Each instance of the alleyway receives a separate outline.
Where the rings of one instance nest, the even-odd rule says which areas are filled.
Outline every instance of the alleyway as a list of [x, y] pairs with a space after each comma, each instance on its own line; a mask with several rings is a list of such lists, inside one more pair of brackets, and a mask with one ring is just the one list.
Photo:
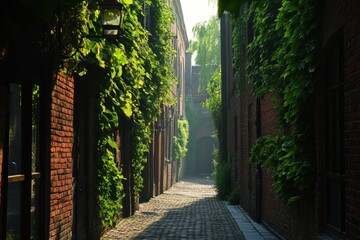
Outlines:
[[188, 177], [173, 186], [170, 190], [146, 203], [140, 205], [140, 210], [135, 215], [120, 222], [117, 227], [106, 234], [102, 239], [169, 239], [173, 240], [180, 239], [197, 239], [201, 240], [216, 239], [244, 239], [243, 236], [236, 223], [228, 211], [225, 203], [217, 200], [215, 196], [216, 192], [213, 186], [213, 181], [205, 178], [200, 178]]

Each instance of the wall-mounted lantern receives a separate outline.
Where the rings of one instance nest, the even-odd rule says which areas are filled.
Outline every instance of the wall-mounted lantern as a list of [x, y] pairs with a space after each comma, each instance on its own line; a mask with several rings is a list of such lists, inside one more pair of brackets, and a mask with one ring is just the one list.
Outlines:
[[173, 120], [174, 110], [173, 106], [167, 108], [166, 115], [162, 115], [162, 116], [157, 122], [157, 128], [158, 130], [162, 130], [166, 129], [169, 125], [169, 121], [171, 125], [171, 121]]
[[[91, 35], [81, 36], [81, 38], [106, 38], [108, 39], [118, 37], [120, 34], [120, 30], [123, 18], [124, 12], [124, 7], [121, 3], [116, 0], [104, 0], [99, 4], [100, 8], [101, 23], [103, 31], [101, 35]], [[77, 47], [68, 55], [64, 54], [62, 50], [64, 47], [62, 43], [62, 38], [61, 34], [62, 32], [61, 27], [62, 29], [61, 20], [61, 8], [58, 4], [57, 11], [58, 20], [56, 26], [58, 35], [57, 39], [58, 43], [58, 50], [55, 54], [59, 55], [62, 60], [68, 59], [72, 57], [82, 48], [81, 41]]]
[[120, 28], [122, 23], [123, 17], [123, 4], [115, 0], [105, 0], [100, 4], [101, 18], [103, 30], [103, 34], [105, 37], [108, 36], [112, 36], [114, 37], [119, 36], [120, 32]]

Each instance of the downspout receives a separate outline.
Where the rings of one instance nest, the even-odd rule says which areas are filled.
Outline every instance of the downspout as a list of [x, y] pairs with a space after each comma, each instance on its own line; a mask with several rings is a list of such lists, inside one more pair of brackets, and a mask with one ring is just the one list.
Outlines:
[[[257, 165], [256, 168], [256, 216], [255, 220], [258, 224], [259, 223], [261, 222], [262, 214], [262, 186], [263, 182], [262, 169], [260, 165]], [[261, 110], [261, 101], [258, 97], [256, 100], [256, 136], [257, 138], [261, 137]]]
[[222, 93], [221, 102], [221, 113], [222, 111], [220, 129], [219, 133], [220, 149], [220, 161], [227, 161], [227, 105], [227, 50], [227, 41], [226, 41], [228, 33], [228, 26], [227, 15], [223, 14], [221, 18], [221, 23], [220, 27], [221, 35], [221, 95]]

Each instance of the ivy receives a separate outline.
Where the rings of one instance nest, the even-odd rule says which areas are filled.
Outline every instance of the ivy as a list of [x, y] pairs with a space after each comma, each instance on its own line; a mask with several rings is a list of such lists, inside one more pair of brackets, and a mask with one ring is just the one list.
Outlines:
[[[149, 1], [145, 0], [135, 1], [127, 0], [121, 1], [124, 5], [124, 19], [119, 38], [108, 39], [90, 36], [101, 36], [101, 30], [98, 5], [97, 1], [89, 0], [80, 5], [73, 6], [75, 12], [83, 12], [79, 17], [81, 22], [85, 22], [85, 28], [72, 27], [69, 23], [62, 28], [69, 28], [69, 32], [77, 30], [77, 41], [71, 42], [71, 38], [64, 38], [69, 42], [72, 58], [69, 58], [63, 66], [63, 71], [70, 72], [85, 77], [93, 71], [88, 71], [93, 68], [99, 69], [96, 77], [100, 77], [98, 92], [98, 114], [97, 172], [97, 191], [99, 206], [99, 217], [104, 227], [113, 226], [116, 222], [122, 207], [121, 203], [124, 196], [122, 181], [125, 177], [115, 164], [115, 154], [118, 147], [112, 136], [121, 126], [121, 118], [127, 118], [131, 124], [131, 145], [131, 178], [133, 178], [132, 193], [136, 195], [140, 192], [143, 186], [142, 171], [147, 160], [151, 138], [151, 130], [150, 125], [160, 114], [160, 104], [166, 102], [171, 104], [170, 93], [170, 85], [176, 82], [172, 69], [174, 53], [172, 45], [173, 35], [170, 31], [170, 26], [174, 19], [170, 7], [162, 0]], [[146, 17], [144, 10], [145, 5], [150, 6], [152, 20], [151, 29], [147, 30], [143, 24]], [[70, 46], [80, 46], [78, 52]]]
[[[170, 96], [170, 86], [175, 83], [175, 77], [173, 73], [174, 51], [172, 43], [173, 37], [170, 28], [174, 21], [174, 17], [167, 1], [159, 0], [119, 0], [124, 6], [124, 18], [120, 36], [109, 39], [102, 38], [99, 4], [102, 0], [58, 0], [40, 1], [30, 0], [25, 2], [33, 12], [49, 25], [49, 32], [45, 34], [44, 42], [45, 50], [58, 59], [54, 59], [55, 71], [59, 70], [71, 76], [80, 76], [86, 79], [97, 78], [96, 112], [97, 121], [96, 128], [97, 145], [96, 150], [96, 187], [99, 210], [99, 218], [104, 228], [114, 226], [122, 208], [121, 202], [124, 197], [123, 182], [124, 178], [123, 174], [117, 166], [115, 157], [118, 150], [117, 144], [113, 137], [117, 130], [122, 127], [121, 122], [125, 118], [130, 122], [131, 128], [126, 130], [131, 131], [131, 163], [133, 183], [132, 193], [138, 194], [143, 186], [142, 172], [148, 156], [151, 133], [150, 125], [159, 115], [161, 110], [160, 105], [164, 103], [171, 104], [175, 101]], [[150, 19], [145, 11], [146, 7], [150, 7]], [[145, 22], [150, 20], [152, 24], [144, 26]]]
[[189, 123], [189, 140], [187, 146], [188, 150], [186, 156], [187, 165], [188, 171], [195, 169], [195, 162], [194, 157], [195, 159], [196, 139], [196, 134], [199, 124], [197, 119], [198, 117], [195, 107], [194, 101], [192, 97], [189, 95], [185, 98], [186, 117]]
[[234, 79], [236, 83], [236, 88], [240, 93], [244, 89], [246, 82], [246, 76], [247, 54], [247, 24], [246, 10], [243, 6], [241, 9], [240, 18], [231, 18], [231, 22], [233, 26], [233, 35], [232, 33], [233, 41], [233, 61]]
[[254, 39], [248, 46], [248, 74], [252, 83], [255, 96], [261, 98], [265, 93], [274, 92], [280, 130], [278, 135], [274, 137], [267, 136], [259, 138], [252, 149], [250, 158], [253, 163], [267, 168], [274, 178], [273, 188], [278, 194], [281, 199], [291, 202], [303, 197], [311, 188], [311, 179], [313, 168], [311, 161], [312, 145], [311, 140], [312, 133], [311, 104], [313, 93], [317, 51], [319, 44], [316, 33], [318, 29], [317, 6], [317, 1], [305, 0], [296, 1], [284, 0], [274, 1], [253, 1], [249, 8], [249, 18], [253, 26]]
[[219, 0], [218, 3], [218, 16], [222, 16], [225, 11], [227, 11], [237, 16], [240, 10], [241, 6], [245, 3], [246, 3], [246, 0]]
[[185, 156], [187, 152], [187, 145], [189, 137], [189, 124], [187, 120], [185, 119], [179, 119], [178, 122], [178, 133], [175, 137], [174, 135], [174, 144], [173, 146], [175, 159], [179, 160]]
[[207, 93], [209, 94], [209, 98], [207, 99], [206, 100], [204, 105], [208, 108], [212, 118], [216, 130], [218, 134], [221, 134], [221, 115], [222, 108], [221, 105], [221, 96], [222, 98], [221, 89], [221, 72], [220, 67], [208, 84], [207, 89]]
[[252, 147], [250, 154], [250, 162], [261, 166], [267, 169], [269, 173], [273, 176], [274, 181], [273, 186], [274, 191], [277, 192], [280, 199], [286, 200], [288, 204], [303, 198], [304, 194], [306, 194], [311, 183], [311, 177], [312, 167], [308, 159], [303, 159], [304, 155], [301, 148], [298, 148], [298, 144], [296, 142], [291, 136], [278, 135], [274, 137], [270, 136], [263, 136], [257, 139], [256, 143]]
[[131, 144], [135, 147], [131, 147], [132, 151], [132, 173], [134, 186], [133, 187], [134, 194], [137, 195], [139, 194], [143, 186], [142, 172], [144, 168], [144, 165], [147, 161], [149, 151], [149, 147], [151, 140], [151, 130], [150, 125], [143, 120], [139, 116], [134, 122], [132, 129], [132, 140]]

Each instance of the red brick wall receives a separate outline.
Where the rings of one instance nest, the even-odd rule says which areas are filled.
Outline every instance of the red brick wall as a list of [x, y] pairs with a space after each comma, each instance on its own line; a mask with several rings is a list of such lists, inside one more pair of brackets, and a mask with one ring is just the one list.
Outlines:
[[[280, 234], [283, 235], [287, 235], [288, 230], [289, 226], [286, 217], [286, 213], [284, 210], [285, 205], [279, 200], [276, 194], [272, 189], [272, 182], [273, 184], [272, 176], [263, 168], [263, 179], [262, 212], [262, 218], [265, 223]], [[261, 128], [262, 136], [268, 135], [275, 136], [277, 132], [276, 128], [277, 124], [276, 112], [273, 107], [272, 100], [274, 94], [266, 94], [261, 102]]]
[[74, 94], [74, 82], [72, 78], [59, 74], [54, 85], [52, 94], [51, 113], [51, 137], [50, 150], [51, 154], [50, 175], [51, 180], [50, 201], [50, 239], [71, 239], [72, 217], [72, 212], [73, 208], [72, 203], [72, 188], [73, 184], [72, 169], [72, 157], [73, 135], [73, 116]]
[[[346, 185], [345, 190], [346, 218], [346, 239], [356, 239], [360, 234], [360, 119], [360, 5], [357, 0], [342, 1], [337, 0], [324, 1], [323, 9], [322, 30], [322, 45], [325, 49], [332, 37], [339, 32], [343, 32], [344, 44], [344, 88], [345, 162]], [[272, 178], [264, 169], [263, 178], [262, 221], [286, 239], [295, 239], [301, 235], [306, 239], [315, 239], [317, 234], [322, 232], [325, 221], [325, 152], [325, 101], [323, 72], [319, 72], [317, 80], [317, 96], [315, 104], [315, 119], [316, 169], [315, 196], [314, 200], [302, 201], [291, 209], [286, 209], [285, 204], [281, 202], [271, 188]], [[241, 205], [253, 218], [255, 213], [255, 169], [248, 162], [249, 152], [249, 127], [253, 128], [251, 132], [255, 142], [256, 136], [252, 123], [248, 124], [250, 104], [255, 105], [250, 86], [246, 86], [240, 95], [239, 99], [233, 96], [229, 96], [228, 117], [228, 147], [229, 157], [233, 159], [232, 180], [233, 187], [238, 185], [241, 190]], [[272, 108], [271, 95], [266, 95], [261, 102], [261, 125], [262, 135], [276, 135], [276, 113]], [[234, 116], [238, 116], [238, 143], [240, 147], [240, 154], [236, 155], [234, 143]], [[255, 114], [254, 107], [251, 114]]]
[[[249, 139], [249, 127], [251, 128], [252, 142], [253, 144], [256, 139], [256, 127], [255, 123], [256, 119], [256, 102], [252, 94], [252, 90], [251, 86], [247, 85], [240, 90], [240, 94], [235, 89], [230, 90], [229, 102], [227, 112], [228, 113], [227, 117], [228, 155], [229, 161], [232, 161], [232, 188], [239, 187], [241, 192], [240, 201], [241, 206], [253, 217], [255, 217], [255, 181], [256, 171], [255, 166], [249, 163]], [[249, 112], [251, 115], [251, 120], [250, 127], [248, 122], [249, 118]], [[233, 84], [229, 84], [232, 89], [236, 86]], [[237, 131], [235, 128], [237, 124]]]
[[[335, 38], [344, 38], [344, 137], [345, 159], [345, 225], [346, 239], [357, 239], [360, 234], [360, 173], [360, 79], [360, 6], [358, 0], [349, 0], [345, 1], [335, 0], [326, 1], [324, 6], [322, 40], [323, 52], [325, 52]], [[325, 104], [324, 78], [318, 84], [316, 124], [317, 169], [325, 169], [325, 121], [324, 117], [325, 111], [324, 102]], [[326, 221], [325, 170], [318, 171], [317, 178], [316, 205], [316, 212], [319, 229], [325, 225]]]
[[[239, 181], [239, 177], [238, 179], [239, 174], [240, 164], [240, 155], [239, 157], [240, 151], [240, 127], [239, 118], [240, 120], [239, 113], [239, 108], [234, 108], [230, 106], [236, 106], [237, 103], [239, 103], [239, 96], [233, 94], [229, 100], [231, 104], [228, 104], [227, 115], [227, 123], [228, 127], [227, 138], [228, 156], [228, 160], [231, 161], [232, 167], [231, 175], [232, 183], [232, 188], [238, 187]], [[238, 123], [236, 123], [238, 130], [235, 129], [235, 121]], [[237, 135], [237, 142], [235, 139]]]
[[[269, 226], [273, 230], [286, 239], [297, 239], [298, 237], [302, 237], [306, 239], [311, 239], [315, 236], [314, 234], [315, 230], [314, 217], [313, 213], [314, 211], [312, 202], [303, 200], [290, 208], [288, 208], [284, 202], [278, 199], [277, 194], [272, 189], [273, 180], [271, 175], [263, 168], [263, 177], [262, 222]], [[277, 113], [272, 102], [273, 94], [266, 94], [261, 102], [261, 126], [262, 136], [269, 135], [275, 136], [278, 131], [276, 127], [277, 125]]]

